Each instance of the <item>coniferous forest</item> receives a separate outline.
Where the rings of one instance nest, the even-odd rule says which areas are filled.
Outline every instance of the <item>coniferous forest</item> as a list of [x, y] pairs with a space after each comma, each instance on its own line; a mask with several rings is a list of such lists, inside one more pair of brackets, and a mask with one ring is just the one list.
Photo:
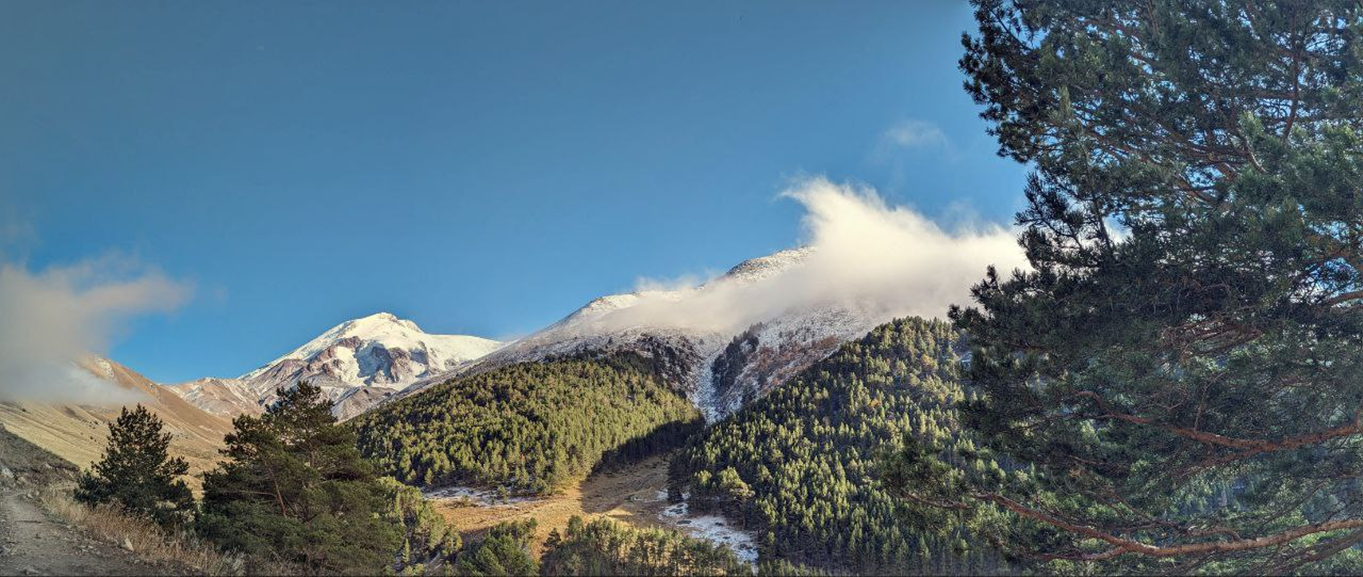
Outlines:
[[[892, 574], [915, 573], [983, 573], [999, 569], [999, 563], [985, 550], [967, 545], [967, 536], [950, 526], [934, 533], [915, 531], [900, 518], [900, 500], [878, 482], [881, 457], [905, 435], [967, 450], [970, 441], [958, 437], [955, 405], [969, 397], [957, 378], [961, 335], [947, 323], [910, 318], [883, 325], [777, 388], [730, 418], [711, 427], [672, 459], [669, 490], [677, 497], [687, 494], [692, 507], [724, 511], [759, 536], [763, 557], [777, 557], [833, 570]], [[992, 461], [982, 460], [963, 464], [985, 472], [999, 469]]]
[[587, 475], [607, 453], [628, 444], [636, 447], [662, 426], [693, 421], [698, 413], [688, 400], [664, 386], [646, 360], [634, 355], [599, 359], [582, 359], [520, 364], [446, 382], [422, 393], [375, 410], [352, 421], [363, 453], [386, 472], [407, 483], [425, 486], [456, 483], [503, 487], [515, 493], [548, 493], [569, 479]]

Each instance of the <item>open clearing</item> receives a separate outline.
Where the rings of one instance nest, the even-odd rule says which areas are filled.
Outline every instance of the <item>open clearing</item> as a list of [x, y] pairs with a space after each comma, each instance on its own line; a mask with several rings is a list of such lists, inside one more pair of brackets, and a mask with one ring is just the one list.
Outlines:
[[433, 502], [437, 508], [466, 539], [477, 538], [489, 528], [501, 522], [534, 518], [539, 523], [532, 547], [532, 553], [538, 556], [542, 553], [543, 543], [553, 529], [563, 532], [570, 518], [575, 515], [588, 519], [605, 517], [637, 527], [647, 527], [679, 530], [687, 534], [730, 546], [742, 558], [751, 562], [757, 556], [751, 538], [745, 533], [729, 527], [726, 521], [716, 516], [693, 517], [685, 512], [685, 508], [672, 505], [665, 498], [668, 462], [667, 456], [656, 456], [618, 470], [596, 474], [556, 495], [541, 498], [490, 504], [472, 504], [468, 499], [434, 498]]

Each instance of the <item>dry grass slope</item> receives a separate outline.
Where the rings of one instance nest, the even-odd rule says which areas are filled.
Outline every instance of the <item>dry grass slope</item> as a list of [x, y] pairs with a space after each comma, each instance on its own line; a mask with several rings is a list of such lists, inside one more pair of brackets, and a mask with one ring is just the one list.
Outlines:
[[240, 575], [243, 571], [244, 561], [238, 556], [225, 554], [188, 533], [169, 534], [150, 521], [129, 516], [110, 506], [91, 508], [73, 501], [70, 486], [46, 488], [40, 495], [43, 507], [60, 518], [97, 538], [116, 545], [131, 549], [140, 558], [150, 561], [184, 567], [187, 573], [205, 575]]
[[[0, 406], [0, 425], [22, 438], [82, 468], [87, 467], [100, 457], [107, 440], [107, 424], [119, 416], [122, 404], [91, 405], [3, 402]], [[198, 409], [164, 387], [115, 362], [106, 361], [108, 370], [95, 359], [83, 364], [87, 370], [110, 381], [110, 386], [137, 393], [141, 402], [165, 421], [167, 431], [173, 434], [172, 453], [189, 461], [191, 474], [188, 482], [197, 489], [200, 483], [199, 474], [213, 467], [218, 459], [223, 436], [231, 430], [231, 420]]]
[[511, 504], [490, 506], [462, 505], [450, 500], [434, 501], [434, 505], [446, 518], [450, 525], [461, 533], [466, 542], [479, 539], [489, 528], [499, 523], [533, 518], [537, 520], [537, 530], [531, 544], [533, 555], [542, 555], [544, 541], [553, 529], [564, 532], [571, 517], [578, 516], [588, 519], [604, 517], [635, 527], [646, 528], [677, 529], [660, 518], [659, 513], [669, 504], [656, 498], [656, 494], [666, 489], [667, 457], [656, 456], [615, 471], [593, 474], [580, 483], [573, 483], [556, 495]]

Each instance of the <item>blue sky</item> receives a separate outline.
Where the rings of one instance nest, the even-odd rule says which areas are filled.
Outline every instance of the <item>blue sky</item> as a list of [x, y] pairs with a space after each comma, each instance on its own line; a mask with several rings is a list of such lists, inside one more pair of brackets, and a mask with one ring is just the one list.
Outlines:
[[889, 201], [944, 220], [964, 212], [1005, 224], [1020, 205], [1024, 168], [998, 156], [956, 67], [960, 34], [972, 27], [968, 5], [942, 2], [825, 3], [473, 2], [352, 3], [26, 2], [0, 2], [0, 240], [5, 258], [35, 271], [114, 253], [142, 261], [195, 286], [192, 298], [172, 313], [143, 316], [121, 331], [110, 355], [158, 381], [236, 375], [261, 365], [340, 321], [385, 309], [434, 331], [500, 337], [533, 331], [601, 294], [630, 290], [640, 277], [669, 278], [715, 271], [800, 242], [801, 206], [777, 196], [795, 177], [815, 175], [872, 186]]

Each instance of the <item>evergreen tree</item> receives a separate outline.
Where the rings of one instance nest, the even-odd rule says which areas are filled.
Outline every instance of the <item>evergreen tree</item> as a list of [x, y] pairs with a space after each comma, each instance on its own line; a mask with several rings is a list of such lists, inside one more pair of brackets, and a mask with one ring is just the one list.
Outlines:
[[403, 540], [387, 513], [386, 491], [356, 448], [354, 432], [337, 424], [329, 403], [316, 386], [301, 382], [296, 388], [278, 390], [279, 400], [260, 417], [242, 416], [234, 420], [235, 431], [225, 437], [227, 460], [205, 475], [203, 504], [198, 526], [204, 536], [227, 549], [296, 564], [313, 573], [375, 573], [395, 563]]
[[1020, 557], [1052, 564], [1052, 570], [1304, 572], [1363, 541], [1363, 504], [1356, 476], [1363, 466], [1363, 203], [1363, 6], [1353, 2], [975, 0], [979, 34], [965, 37], [967, 89], [982, 106], [1003, 154], [1033, 166], [1019, 223], [1032, 270], [1003, 276], [992, 270], [973, 291], [975, 307], [954, 310], [951, 317], [973, 340], [968, 380], [983, 396], [965, 406], [965, 421], [985, 447], [1018, 464], [1005, 474], [941, 469], [940, 457], [963, 461], [983, 454], [912, 445], [891, 466], [910, 507], [969, 515], [977, 531]]
[[389, 477], [382, 477], [378, 481], [386, 493], [390, 504], [390, 509], [385, 517], [395, 525], [403, 528], [403, 539], [402, 550], [395, 568], [401, 574], [424, 574], [452, 567], [462, 545], [460, 534], [447, 524], [446, 520], [424, 497], [420, 490], [400, 483]]
[[505, 522], [491, 528], [483, 541], [474, 544], [459, 556], [458, 571], [460, 575], [477, 576], [524, 576], [538, 574], [539, 564], [529, 552], [529, 543], [538, 524], [533, 518], [518, 522]]
[[[585, 523], [581, 517], [573, 516], [564, 535], [553, 534], [552, 544], [547, 542], [540, 569], [542, 575], [566, 576], [581, 575], [635, 575], [639, 576], [698, 575], [752, 575], [752, 568], [741, 561], [727, 548], [671, 531], [632, 528], [604, 518]], [[788, 575], [812, 574], [793, 565], [773, 565], [772, 569], [789, 568]]]
[[168, 450], [173, 435], [162, 432], [163, 422], [143, 406], [138, 405], [131, 411], [124, 407], [115, 421], [109, 424], [109, 440], [101, 459], [82, 475], [74, 492], [77, 501], [91, 505], [114, 503], [129, 513], [151, 519], [165, 527], [178, 525], [192, 518], [194, 510], [193, 496], [184, 481], [177, 478], [187, 473], [188, 466], [183, 458], [170, 458]]

